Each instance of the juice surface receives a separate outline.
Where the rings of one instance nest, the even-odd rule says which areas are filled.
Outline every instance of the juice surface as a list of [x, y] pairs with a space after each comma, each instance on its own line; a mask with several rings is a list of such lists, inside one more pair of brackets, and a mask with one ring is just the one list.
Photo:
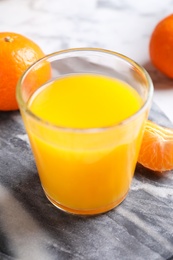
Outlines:
[[75, 128], [89, 128], [109, 126], [116, 124], [134, 114], [141, 106], [142, 101], [137, 92], [132, 87], [120, 81], [110, 78], [97, 75], [82, 75], [69, 76], [64, 78], [60, 78], [36, 92], [33, 96], [29, 103], [30, 110], [35, 114], [47, 121], [59, 126]]
[[[46, 126], [40, 125], [39, 123], [31, 124], [27, 118], [26, 124], [42, 185], [48, 198], [56, 205], [63, 209], [74, 213], [85, 214], [99, 213], [110, 209], [121, 202], [126, 195], [128, 191], [136, 164], [139, 149], [142, 135], [142, 125], [143, 119], [117, 128], [97, 133], [77, 133], [65, 132], [58, 130], [48, 130]], [[56, 125], [73, 128], [88, 128], [108, 126], [116, 124], [132, 115], [142, 107], [142, 100], [135, 90], [128, 85], [120, 81], [113, 79], [96, 75], [74, 75], [58, 79], [43, 87], [34, 94], [29, 101], [28, 106], [31, 111], [41, 118]]]

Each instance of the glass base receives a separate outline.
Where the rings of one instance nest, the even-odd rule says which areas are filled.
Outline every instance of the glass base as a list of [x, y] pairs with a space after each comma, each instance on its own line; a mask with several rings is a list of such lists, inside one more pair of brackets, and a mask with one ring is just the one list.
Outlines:
[[103, 213], [104, 213], [111, 210], [119, 205], [126, 197], [128, 193], [128, 192], [122, 197], [118, 200], [117, 200], [113, 203], [103, 207], [95, 209], [89, 209], [85, 210], [75, 209], [69, 208], [60, 204], [57, 201], [53, 200], [45, 191], [45, 194], [48, 199], [54, 206], [63, 211], [67, 213], [73, 214], [76, 215], [82, 215], [86, 216], [97, 215]]

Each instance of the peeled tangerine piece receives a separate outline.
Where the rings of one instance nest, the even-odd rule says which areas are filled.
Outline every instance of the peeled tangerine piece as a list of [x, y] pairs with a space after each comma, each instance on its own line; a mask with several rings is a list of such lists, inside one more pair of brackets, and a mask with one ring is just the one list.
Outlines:
[[138, 160], [139, 163], [143, 165], [143, 166], [152, 170], [161, 172], [166, 171], [173, 169], [173, 129], [171, 129], [160, 126], [153, 122], [148, 120], [146, 124], [143, 138], [139, 155]]

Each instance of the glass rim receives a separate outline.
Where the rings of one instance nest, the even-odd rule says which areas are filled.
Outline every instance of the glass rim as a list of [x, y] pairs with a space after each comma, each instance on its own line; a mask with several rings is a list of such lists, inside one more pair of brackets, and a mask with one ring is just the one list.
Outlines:
[[[21, 109], [31, 117], [38, 122], [42, 124], [47, 127], [52, 128], [52, 129], [61, 131], [66, 132], [88, 133], [101, 132], [120, 126], [127, 124], [128, 122], [133, 120], [139, 115], [143, 112], [150, 103], [152, 99], [154, 90], [153, 83], [148, 73], [143, 66], [140, 65], [132, 59], [118, 52], [100, 48], [82, 47], [80, 48], [71, 48], [51, 53], [44, 56], [40, 59], [39, 59], [27, 68], [19, 79], [17, 84], [16, 91], [16, 96], [19, 107]], [[99, 127], [77, 128], [61, 126], [51, 123], [34, 114], [33, 112], [29, 110], [25, 101], [23, 100], [22, 95], [21, 87], [23, 82], [30, 71], [36, 66], [40, 63], [53, 57], [70, 53], [72, 53], [73, 52], [90, 52], [103, 53], [108, 55], [115, 56], [124, 61], [132, 65], [138, 69], [144, 76], [148, 85], [148, 92], [147, 97], [145, 101], [141, 107], [133, 114], [127, 118], [119, 122], [112, 125], [105, 126]]]

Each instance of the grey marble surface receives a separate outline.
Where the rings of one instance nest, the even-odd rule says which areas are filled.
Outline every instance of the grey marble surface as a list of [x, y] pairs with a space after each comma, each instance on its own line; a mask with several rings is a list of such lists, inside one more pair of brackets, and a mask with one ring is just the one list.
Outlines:
[[[71, 216], [59, 211], [49, 203], [42, 190], [33, 158], [19, 112], [6, 113], [0, 112], [0, 260], [76, 260], [80, 259], [89, 260], [169, 260], [173, 259], [173, 172], [170, 171], [161, 175], [145, 169], [138, 165], [129, 195], [119, 207], [103, 215], [88, 218]], [[148, 50], [149, 38], [156, 23], [173, 11], [173, 0], [167, 0], [80, 0], [0, 0], [0, 31], [12, 31], [20, 33], [32, 39], [40, 45], [46, 54], [52, 52], [67, 48], [78, 47], [99, 47], [123, 53], [144, 66], [152, 77], [155, 86], [154, 101], [158, 104], [153, 106], [150, 115], [151, 119], [162, 125], [172, 127], [173, 115], [173, 81], [167, 78], [160, 73], [151, 65]]]
[[[119, 259], [124, 260], [164, 260], [173, 259], [173, 172], [171, 171], [162, 174], [158, 174], [145, 169], [139, 165], [137, 166], [131, 189], [125, 201], [115, 209], [99, 216], [95, 217], [80, 217], [69, 215], [58, 210], [47, 200], [41, 187], [34, 161], [28, 142], [19, 112], [0, 112], [0, 211], [0, 260], [20, 259], [25, 260], [63, 260], [72, 259], [76, 260], [80, 259], [95, 260]], [[172, 126], [168, 120], [154, 103], [150, 114], [150, 118], [163, 125]]]

